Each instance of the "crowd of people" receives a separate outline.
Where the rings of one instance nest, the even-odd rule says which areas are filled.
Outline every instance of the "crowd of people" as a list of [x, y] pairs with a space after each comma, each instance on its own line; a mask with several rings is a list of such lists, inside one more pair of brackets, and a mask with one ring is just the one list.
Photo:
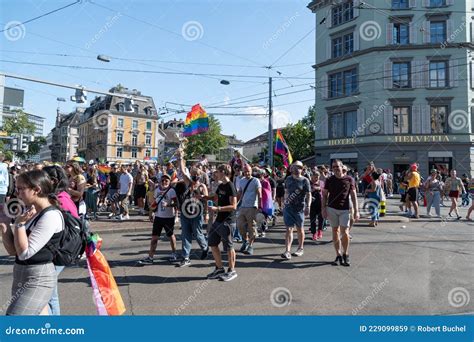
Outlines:
[[[306, 226], [313, 241], [322, 240], [324, 231], [331, 227], [335, 258], [331, 265], [349, 267], [351, 263], [349, 256], [352, 226], [360, 219], [362, 209], [369, 214], [369, 226], [376, 227], [385, 210], [386, 198], [398, 192], [400, 196], [400, 209], [415, 219], [420, 217], [419, 193], [423, 191], [428, 216], [433, 207], [438, 217], [443, 197], [448, 196], [451, 202], [449, 216], [455, 215], [459, 220], [458, 201], [461, 196], [464, 205], [469, 205], [470, 196], [474, 191], [474, 179], [459, 179], [455, 170], [451, 170], [450, 177], [443, 180], [435, 168], [424, 181], [415, 162], [396, 185], [390, 170], [378, 169], [373, 162], [368, 164], [362, 175], [346, 166], [339, 160], [333, 160], [330, 166], [324, 165], [309, 167], [299, 161], [277, 168], [248, 162], [237, 152], [229, 163], [212, 165], [203, 157], [195, 163], [186, 162], [184, 150], [178, 149], [172, 161], [163, 166], [142, 163], [102, 165], [93, 161], [82, 164], [71, 160], [64, 165], [18, 164], [5, 160], [0, 154], [0, 202], [5, 208], [0, 211], [3, 243], [7, 252], [15, 258], [11, 301], [6, 314], [60, 314], [57, 290], [57, 279], [63, 267], [53, 265], [53, 248], [65, 228], [59, 210], [68, 211], [74, 216], [90, 220], [105, 219], [125, 221], [130, 219], [130, 203], [134, 203], [138, 215], [147, 215], [151, 223], [151, 240], [148, 254], [138, 261], [139, 266], [153, 264], [157, 245], [164, 230], [170, 245], [169, 261], [175, 263], [178, 268], [191, 265], [192, 240], [195, 239], [200, 249], [199, 259], [204, 260], [211, 253], [216, 266], [206, 277], [226, 282], [237, 278], [237, 252], [252, 256], [258, 237], [264, 237], [269, 228], [281, 220], [286, 228], [285, 241], [280, 258], [286, 260], [304, 255]], [[8, 205], [15, 199], [25, 207], [15, 215], [9, 215]], [[176, 225], [179, 221], [181, 249], [177, 248]], [[471, 220], [470, 216], [474, 208], [472, 203], [465, 219]], [[297, 248], [293, 249], [294, 230], [297, 234]], [[227, 269], [224, 268], [223, 255], [227, 256]], [[360, 206], [358, 196], [364, 198]]]

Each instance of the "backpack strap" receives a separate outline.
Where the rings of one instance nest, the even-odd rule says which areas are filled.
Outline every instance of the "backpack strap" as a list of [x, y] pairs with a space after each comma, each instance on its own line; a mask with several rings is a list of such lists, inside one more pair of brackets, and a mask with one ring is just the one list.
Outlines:
[[39, 220], [46, 212], [52, 210], [57, 209], [59, 209], [52, 205], [44, 209], [35, 217], [31, 223], [31, 226], [35, 226]]

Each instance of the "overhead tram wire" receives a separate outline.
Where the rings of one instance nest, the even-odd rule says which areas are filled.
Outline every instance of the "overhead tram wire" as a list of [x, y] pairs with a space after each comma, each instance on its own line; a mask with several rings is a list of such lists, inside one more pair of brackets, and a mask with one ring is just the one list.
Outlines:
[[279, 57], [269, 66], [269, 68], [273, 68], [273, 66], [285, 56], [292, 50], [302, 41], [317, 29], [315, 27], [313, 28], [301, 38], [297, 41]]
[[72, 6], [77, 4], [81, 2], [81, 0], [78, 0], [74, 2], [56, 9], [38, 16], [27, 20], [25, 21], [9, 27], [2, 30], [0, 30], [0, 33], [2, 33], [8, 30], [12, 29], [16, 27], [21, 26], [52, 14]]

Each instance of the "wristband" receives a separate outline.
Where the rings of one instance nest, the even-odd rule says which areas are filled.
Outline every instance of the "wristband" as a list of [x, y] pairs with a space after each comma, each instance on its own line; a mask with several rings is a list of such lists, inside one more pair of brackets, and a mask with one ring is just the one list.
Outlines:
[[18, 229], [25, 228], [26, 230], [26, 225], [23, 223], [17, 223], [16, 225], [15, 223], [15, 228]]

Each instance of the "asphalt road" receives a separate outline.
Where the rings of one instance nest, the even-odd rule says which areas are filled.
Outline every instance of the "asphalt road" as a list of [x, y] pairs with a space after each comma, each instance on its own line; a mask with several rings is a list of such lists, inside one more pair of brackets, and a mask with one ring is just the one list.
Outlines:
[[[159, 260], [169, 255], [169, 242], [160, 240], [154, 265], [139, 267], [136, 262], [148, 252], [149, 235], [145, 232], [103, 234], [103, 253], [109, 261], [126, 306], [128, 315], [242, 315], [420, 315], [465, 314], [474, 312], [474, 266], [473, 223], [462, 221], [425, 222], [421, 221], [405, 223], [384, 223], [375, 228], [354, 226], [351, 248], [352, 267], [330, 266], [335, 257], [329, 231], [325, 232], [322, 241], [314, 242], [307, 237], [304, 256], [283, 262], [279, 257], [283, 250], [284, 228], [279, 224], [264, 237], [257, 240], [254, 256], [237, 255], [238, 278], [227, 283], [215, 280], [209, 281], [205, 277], [214, 267], [211, 259], [200, 261], [198, 249], [189, 267], [179, 268], [165, 260]], [[86, 267], [68, 267], [60, 276], [59, 285], [62, 314], [70, 315], [96, 315]], [[0, 246], [0, 303], [8, 302], [12, 277], [12, 260]]]

